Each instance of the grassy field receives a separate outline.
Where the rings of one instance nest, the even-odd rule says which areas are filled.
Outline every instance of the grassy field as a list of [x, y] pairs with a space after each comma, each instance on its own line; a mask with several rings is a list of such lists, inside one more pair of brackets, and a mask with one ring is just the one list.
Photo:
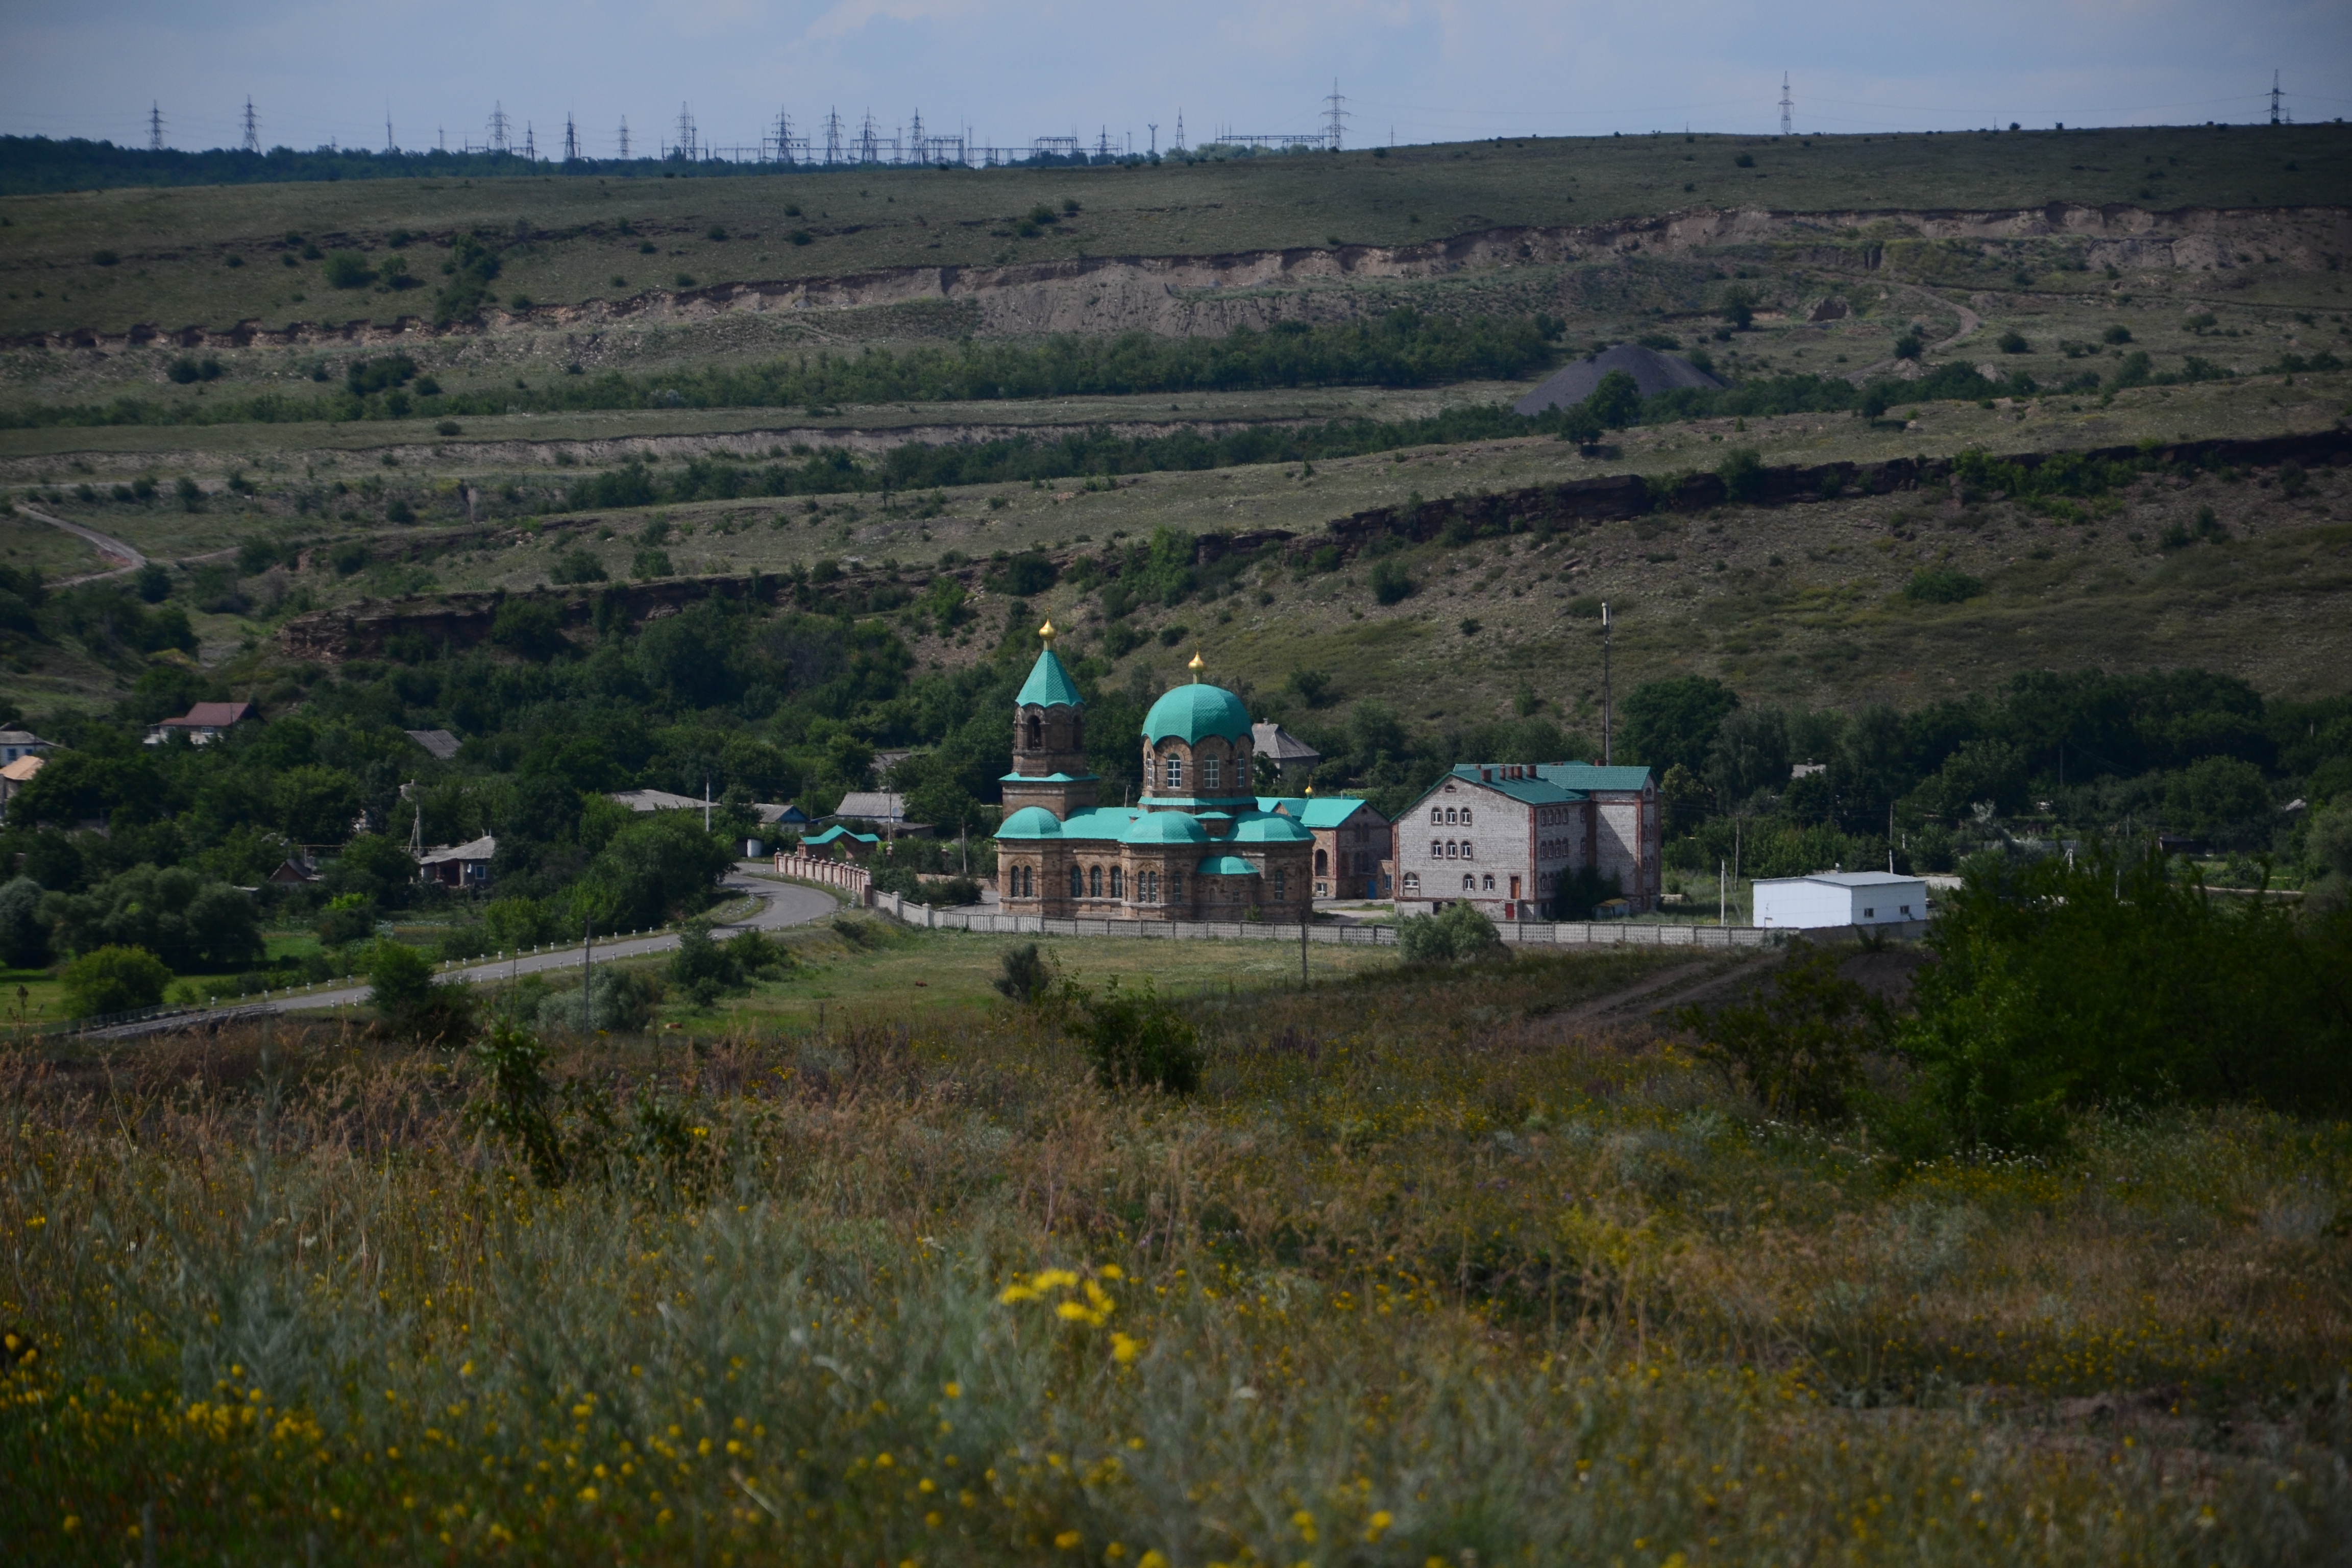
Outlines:
[[[397, 232], [428, 242], [476, 228], [524, 241], [502, 277], [500, 291], [564, 304], [723, 282], [842, 275], [891, 268], [1415, 243], [1494, 227], [1583, 226], [1698, 207], [1831, 213], [2034, 208], [2059, 202], [2186, 207], [2292, 206], [2338, 202], [2352, 184], [2352, 137], [2323, 125], [1790, 139], [1665, 136], [1505, 142], [1130, 168], [991, 171], [877, 170], [759, 178], [625, 180], [556, 177], [122, 190], [0, 199], [0, 334], [66, 329], [394, 320], [425, 308], [439, 253], [421, 248], [417, 289], [374, 293], [328, 288], [321, 264], [284, 245], [293, 232], [320, 249], [354, 247], [381, 260]], [[1068, 199], [1081, 210], [1023, 239], [1010, 219]]]
[[479, 1069], [322, 1026], [0, 1064], [0, 1316], [31, 1350], [0, 1384], [0, 1521], [21, 1551], [48, 1562], [380, 1558], [1160, 1564], [1785, 1562], [2268, 1563], [2336, 1561], [2352, 1523], [2345, 1481], [2346, 1132], [2250, 1111], [2079, 1121], [2054, 1158], [1897, 1167], [1853, 1140], [1771, 1122], [1647, 1026], [1597, 1027], [1594, 1004], [1659, 975], [1654, 957], [1540, 957], [1451, 975], [1393, 970], [1190, 1005], [1209, 1054], [1202, 1091], [1186, 1100], [1103, 1093], [1067, 1042], [1020, 1008], [954, 1003], [697, 1042], [559, 1044], [551, 1069], [575, 1108], [572, 1179], [541, 1188], [463, 1110], [485, 1089]]

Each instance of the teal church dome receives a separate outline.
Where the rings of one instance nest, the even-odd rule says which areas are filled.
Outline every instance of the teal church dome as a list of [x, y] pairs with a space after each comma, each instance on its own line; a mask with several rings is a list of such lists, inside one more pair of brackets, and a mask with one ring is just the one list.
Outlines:
[[1143, 724], [1142, 736], [1150, 744], [1171, 737], [1192, 744], [1212, 736], [1235, 742], [1249, 740], [1252, 731], [1251, 719], [1238, 696], [1221, 687], [1202, 683], [1177, 686], [1161, 696], [1151, 707]]
[[1140, 845], [1160, 844], [1206, 844], [1209, 840], [1206, 829], [1191, 816], [1176, 811], [1148, 812], [1121, 836], [1121, 843]]
[[995, 837], [1002, 839], [1058, 838], [1063, 837], [1062, 824], [1051, 812], [1040, 806], [1033, 805], [1015, 811], [1004, 819]]

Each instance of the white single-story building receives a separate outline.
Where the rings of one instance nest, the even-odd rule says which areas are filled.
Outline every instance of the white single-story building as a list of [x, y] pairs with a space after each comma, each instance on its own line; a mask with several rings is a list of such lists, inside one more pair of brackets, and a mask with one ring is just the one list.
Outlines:
[[1922, 879], [1883, 872], [1827, 872], [1794, 878], [1759, 879], [1753, 883], [1753, 922], [1756, 926], [1786, 929], [1821, 929], [1902, 924], [1927, 921], [1929, 914], [1927, 886]]

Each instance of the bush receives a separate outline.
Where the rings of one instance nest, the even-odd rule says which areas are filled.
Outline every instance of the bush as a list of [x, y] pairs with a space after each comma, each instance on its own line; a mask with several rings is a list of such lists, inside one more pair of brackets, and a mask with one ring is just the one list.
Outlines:
[[361, 892], [349, 892], [334, 896], [317, 920], [314, 928], [322, 945], [335, 947], [373, 938], [378, 916], [373, 900]]
[[1492, 921], [1472, 903], [1455, 902], [1436, 914], [1408, 916], [1398, 921], [1398, 939], [1401, 956], [1407, 963], [1431, 963], [1473, 961], [1504, 955], [1504, 944]]
[[1906, 599], [1917, 604], [1957, 604], [1982, 595], [1987, 591], [1981, 581], [1955, 568], [1937, 567], [1917, 570], [1901, 592]]
[[1024, 1005], [1034, 1004], [1050, 991], [1054, 978], [1053, 960], [1043, 954], [1038, 943], [1031, 942], [1013, 947], [1000, 957], [1000, 973], [991, 983], [1001, 994]]
[[1680, 1010], [1675, 1021], [1700, 1037], [1699, 1056], [1717, 1068], [1730, 1084], [1743, 1085], [1773, 1115], [1827, 1120], [1842, 1117], [1862, 1083], [1862, 1053], [1887, 1033], [1886, 1015], [1858, 984], [1841, 976], [1839, 954], [1795, 940], [1788, 957], [1756, 1000], [1708, 1013], [1695, 1006]]
[[1419, 586], [1411, 578], [1403, 563], [1391, 555], [1375, 563], [1370, 574], [1370, 582], [1376, 602], [1382, 605], [1393, 605], [1412, 595]]
[[1139, 992], [1125, 992], [1115, 976], [1099, 996], [1066, 982], [1063, 990], [1065, 1028], [1081, 1043], [1100, 1085], [1113, 1090], [1147, 1089], [1179, 1094], [1192, 1092], [1199, 1085], [1201, 1058], [1196, 1031], [1168, 1000], [1159, 997], [1149, 978]]
[[366, 287], [375, 279], [375, 272], [362, 254], [349, 250], [339, 250], [328, 255], [323, 274], [326, 282], [332, 288], [346, 289]]
[[1716, 471], [1724, 485], [1727, 500], [1737, 502], [1747, 502], [1761, 500], [1767, 471], [1759, 453], [1754, 448], [1740, 447], [1729, 452]]
[[[667, 994], [661, 979], [649, 972], [604, 965], [593, 968], [589, 986], [588, 1015], [584, 1022], [587, 1032], [642, 1033], [651, 1026], [655, 1009]], [[583, 1026], [581, 994], [577, 987], [544, 996], [538, 1004], [535, 1021], [542, 1033], [580, 1033]]]
[[46, 963], [48, 957], [47, 928], [39, 912], [44, 890], [39, 883], [21, 874], [0, 887], [0, 963], [12, 968], [35, 968]]
[[68, 963], [61, 973], [66, 1014], [70, 1017], [86, 1018], [153, 1006], [161, 1002], [173, 973], [158, 956], [141, 947], [109, 945], [91, 950]]
[[1996, 341], [1996, 345], [2001, 353], [2011, 354], [2023, 354], [2031, 352], [2032, 346], [2028, 340], [2013, 329], [2002, 332]]
[[551, 580], [558, 584], [575, 584], [606, 581], [608, 573], [597, 558], [583, 549], [573, 549], [559, 559], [551, 572]]
[[2352, 1106], [2352, 1009], [2347, 1009], [2346, 976], [2352, 975], [2352, 917], [2337, 915], [2305, 921], [2269, 899], [2210, 897], [2200, 886], [2172, 881], [2165, 858], [2153, 850], [2130, 860], [2095, 847], [2070, 863], [2056, 857], [2023, 865], [1979, 858], [1927, 939], [1939, 960], [1916, 979], [1917, 1013], [1895, 1034], [1895, 1048], [1919, 1070], [1913, 1094], [1881, 1118], [1890, 1143], [1915, 1158], [1971, 1149], [2048, 1150], [2063, 1141], [2067, 1112], [2093, 1106], [2259, 1102], [2279, 1111], [2342, 1117]]
[[433, 962], [419, 949], [387, 940], [375, 944], [367, 973], [380, 1031], [391, 1037], [454, 1047], [472, 1034], [476, 1000], [469, 986], [461, 982], [445, 984], [436, 981]]

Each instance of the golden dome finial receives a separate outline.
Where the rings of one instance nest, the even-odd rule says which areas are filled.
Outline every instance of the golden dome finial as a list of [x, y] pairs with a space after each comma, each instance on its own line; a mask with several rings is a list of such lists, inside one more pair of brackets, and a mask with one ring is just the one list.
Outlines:
[[1049, 618], [1039, 627], [1038, 634], [1049, 649], [1057, 633], [1056, 629]]
[[1205, 667], [1204, 661], [1198, 649], [1189, 663], [1188, 668], [1192, 672], [1193, 683], [1198, 683], [1201, 679], [1201, 672]]
[[1314, 794], [1314, 787], [1310, 783], [1305, 786], [1305, 795], [1308, 797], [1312, 797]]

